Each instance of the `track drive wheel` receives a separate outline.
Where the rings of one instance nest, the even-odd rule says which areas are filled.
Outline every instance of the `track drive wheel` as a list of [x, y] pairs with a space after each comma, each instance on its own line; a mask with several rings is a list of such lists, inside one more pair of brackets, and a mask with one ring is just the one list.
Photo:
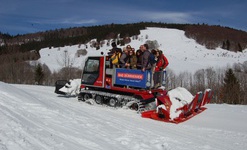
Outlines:
[[87, 93], [86, 92], [83, 96], [83, 101], [85, 101], [93, 97], [92, 96], [92, 95]]
[[109, 106], [114, 107], [116, 107], [118, 102], [119, 101], [115, 98], [110, 98], [109, 100], [109, 104], [108, 102]]
[[99, 95], [96, 95], [95, 98], [95, 102], [98, 104], [103, 104], [103, 100], [104, 100], [103, 96]]

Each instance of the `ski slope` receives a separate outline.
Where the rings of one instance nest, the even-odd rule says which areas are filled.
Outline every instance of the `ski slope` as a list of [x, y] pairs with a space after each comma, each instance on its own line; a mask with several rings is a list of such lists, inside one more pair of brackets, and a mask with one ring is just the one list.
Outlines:
[[[228, 67], [236, 63], [242, 63], [247, 60], [247, 49], [243, 50], [243, 52], [233, 52], [225, 50], [218, 48], [214, 50], [210, 50], [203, 46], [197, 43], [194, 39], [190, 39], [185, 36], [183, 30], [162, 28], [150, 27], [144, 30], [140, 30], [140, 35], [138, 35], [138, 39], [131, 38], [131, 42], [130, 45], [137, 50], [143, 44], [148, 40], [157, 41], [159, 45], [159, 49], [163, 51], [169, 61], [168, 68], [174, 71], [177, 75], [186, 71], [192, 73], [200, 69], [214, 68], [215, 69]], [[107, 41], [105, 39], [105, 44], [98, 50], [90, 46], [90, 42], [84, 45], [76, 45], [61, 47], [44, 48], [40, 50], [40, 58], [38, 62], [45, 64], [49, 67], [51, 71], [57, 71], [63, 67], [63, 63], [65, 58], [65, 51], [68, 56], [67, 61], [70, 61], [69, 65], [82, 69], [82, 66], [86, 57], [89, 56], [100, 56], [102, 51], [106, 55], [112, 47], [106, 45]], [[88, 53], [86, 56], [77, 56], [76, 51], [81, 49], [86, 49]], [[118, 47], [123, 48], [123, 45]], [[96, 40], [92, 40], [91, 42]]]
[[245, 150], [247, 146], [247, 130], [246, 126], [247, 120], [247, 106], [233, 105], [221, 104], [223, 105], [211, 104], [206, 105], [207, 110], [191, 119], [181, 124], [166, 123], [140, 117], [140, 115], [133, 111], [121, 108], [114, 108], [96, 105], [90, 105], [82, 102], [78, 102], [76, 97], [65, 97], [54, 94], [54, 87], [28, 85], [8, 84], [0, 82], [0, 150], [55, 150], [53, 149], [65, 150], [159, 150]]

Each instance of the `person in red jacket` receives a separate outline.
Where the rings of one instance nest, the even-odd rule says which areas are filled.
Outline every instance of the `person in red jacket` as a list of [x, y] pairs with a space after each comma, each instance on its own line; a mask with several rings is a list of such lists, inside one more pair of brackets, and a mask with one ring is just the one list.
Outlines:
[[158, 59], [156, 64], [155, 71], [161, 71], [165, 69], [168, 65], [169, 64], [168, 60], [165, 56], [161, 50], [157, 50], [158, 52], [158, 56], [157, 57]]
[[161, 50], [157, 50], [157, 60], [154, 72], [154, 87], [156, 88], [160, 86], [161, 86], [161, 85], [163, 78], [163, 70], [167, 67], [169, 63], [167, 58], [165, 56]]

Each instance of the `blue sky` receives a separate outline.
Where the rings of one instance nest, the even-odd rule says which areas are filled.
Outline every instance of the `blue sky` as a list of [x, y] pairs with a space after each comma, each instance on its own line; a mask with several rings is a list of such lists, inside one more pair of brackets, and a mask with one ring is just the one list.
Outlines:
[[169, 23], [205, 23], [211, 25], [219, 25], [247, 31], [247, 0], [169, 0], [124, 0], [120, 1], [114, 0], [0, 0], [0, 32], [4, 33], [8, 33], [12, 35], [31, 33], [42, 31], [73, 27], [87, 26], [108, 24], [115, 23], [134, 23], [142, 21], [149, 21]]

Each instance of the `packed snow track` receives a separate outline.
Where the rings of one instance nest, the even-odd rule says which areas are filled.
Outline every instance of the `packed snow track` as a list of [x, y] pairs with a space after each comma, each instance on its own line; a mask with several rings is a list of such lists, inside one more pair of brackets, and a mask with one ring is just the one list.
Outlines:
[[188, 121], [181, 124], [166, 123], [143, 118], [134, 111], [128, 109], [107, 107], [98, 105], [91, 105], [78, 101], [76, 97], [66, 97], [60, 96], [54, 93], [54, 87], [27, 85], [16, 85], [0, 82], [0, 150], [50, 150], [54, 149], [67, 150], [79, 150], [83, 149], [92, 150], [109, 150], [113, 149], [122, 150], [196, 150], [244, 150], [247, 146], [247, 130], [246, 126], [247, 120], [247, 106], [242, 106], [207, 104], [207, 110]]

